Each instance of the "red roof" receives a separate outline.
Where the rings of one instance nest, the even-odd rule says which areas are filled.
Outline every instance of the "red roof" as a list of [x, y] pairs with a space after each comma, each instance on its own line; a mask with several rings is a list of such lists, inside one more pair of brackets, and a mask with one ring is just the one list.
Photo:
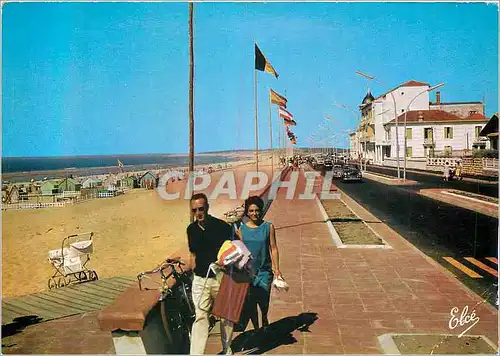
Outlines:
[[471, 121], [480, 120], [489, 121], [489, 118], [488, 118], [483, 115], [479, 113], [474, 113], [463, 119], [467, 121]]
[[427, 83], [420, 82], [413, 80], [411, 80], [406, 82], [399, 86], [402, 87], [414, 87], [427, 86], [431, 86]]
[[413, 87], [430, 86], [428, 83], [420, 82], [414, 80], [410, 80], [406, 82], [384, 93], [375, 98], [375, 100], [376, 100], [399, 88], [402, 87]]
[[[489, 119], [480, 114], [473, 114], [466, 118], [462, 118], [456, 115], [440, 110], [417, 110], [413, 111], [407, 111], [406, 122], [453, 122], [457, 121], [461, 122], [466, 121], [487, 121]], [[405, 115], [404, 113], [398, 116], [398, 122], [400, 123], [404, 122]], [[395, 120], [393, 120], [388, 123], [395, 123]]]

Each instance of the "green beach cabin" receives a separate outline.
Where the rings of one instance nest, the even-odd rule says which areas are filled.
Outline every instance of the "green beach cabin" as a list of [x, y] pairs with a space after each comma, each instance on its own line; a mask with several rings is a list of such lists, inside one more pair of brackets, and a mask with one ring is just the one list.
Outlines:
[[67, 177], [68, 178], [65, 178], [61, 181], [60, 182], [58, 186], [58, 192], [61, 193], [65, 191], [80, 191], [81, 188], [81, 184], [76, 181], [75, 179]]
[[53, 195], [57, 193], [58, 193], [58, 181], [52, 180], [49, 180], [42, 182], [40, 188], [41, 195], [45, 195], [45, 196], [49, 195]]
[[156, 187], [156, 180], [157, 182], [156, 176], [152, 172], [148, 171], [141, 176], [139, 180], [139, 184], [141, 188], [152, 187]]
[[126, 177], [121, 180], [121, 186], [124, 187], [131, 189], [138, 187], [138, 182], [136, 177], [135, 177], [129, 176], [131, 177]]

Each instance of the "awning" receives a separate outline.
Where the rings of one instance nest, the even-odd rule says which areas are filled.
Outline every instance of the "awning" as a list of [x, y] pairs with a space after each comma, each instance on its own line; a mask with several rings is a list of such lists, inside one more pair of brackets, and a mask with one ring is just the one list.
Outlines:
[[481, 131], [479, 134], [479, 136], [487, 137], [498, 136], [498, 113], [495, 113], [485, 126]]

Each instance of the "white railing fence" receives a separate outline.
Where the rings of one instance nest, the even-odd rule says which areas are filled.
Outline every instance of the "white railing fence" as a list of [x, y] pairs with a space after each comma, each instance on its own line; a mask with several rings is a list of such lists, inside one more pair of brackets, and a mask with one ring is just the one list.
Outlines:
[[460, 161], [461, 164], [462, 160], [461, 158], [449, 157], [430, 157], [428, 158], [427, 159], [427, 165], [430, 166], [443, 166], [448, 165], [452, 167], [456, 166]]
[[12, 209], [16, 210], [23, 209], [35, 209], [44, 208], [59, 207], [63, 207], [68, 204], [72, 204], [72, 202], [68, 201], [66, 202], [42, 203], [22, 203], [6, 204], [2, 204], [2, 209], [4, 210], [8, 210]]
[[483, 158], [483, 169], [486, 170], [493, 170], [497, 171], [498, 169], [498, 159], [496, 158]]

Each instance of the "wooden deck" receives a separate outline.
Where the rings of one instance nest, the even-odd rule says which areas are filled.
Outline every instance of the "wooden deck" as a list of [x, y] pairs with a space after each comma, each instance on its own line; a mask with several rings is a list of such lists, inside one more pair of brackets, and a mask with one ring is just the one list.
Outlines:
[[95, 281], [72, 285], [58, 289], [12, 298], [6, 298], [2, 300], [2, 325], [8, 324], [13, 322], [15, 318], [25, 316], [37, 316], [46, 321], [83, 313], [102, 309], [113, 302], [115, 298], [131, 285], [137, 281], [135, 277], [115, 277]]

